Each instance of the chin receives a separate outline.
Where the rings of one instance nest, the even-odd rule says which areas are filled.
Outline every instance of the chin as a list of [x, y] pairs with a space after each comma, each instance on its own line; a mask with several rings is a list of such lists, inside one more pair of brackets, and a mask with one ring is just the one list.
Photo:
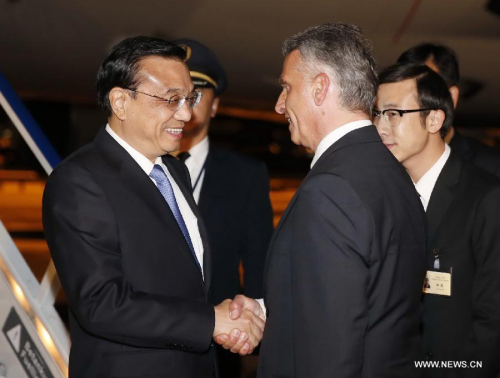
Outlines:
[[163, 153], [165, 154], [175, 152], [179, 150], [180, 148], [180, 141], [179, 143], [166, 145], [167, 146], [162, 146]]

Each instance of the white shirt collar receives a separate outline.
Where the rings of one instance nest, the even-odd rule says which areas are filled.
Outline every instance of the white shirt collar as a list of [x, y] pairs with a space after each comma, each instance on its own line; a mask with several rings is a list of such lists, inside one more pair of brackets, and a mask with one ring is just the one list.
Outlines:
[[441, 156], [434, 164], [420, 179], [415, 185], [416, 189], [420, 196], [424, 209], [426, 210], [432, 194], [434, 187], [439, 176], [445, 164], [449, 157], [451, 149], [446, 143], [445, 146], [445, 150]]
[[209, 139], [207, 135], [203, 140], [194, 146], [189, 150], [190, 157], [185, 161], [187, 162], [201, 168], [206, 160], [209, 150]]
[[146, 157], [132, 147], [112, 130], [108, 123], [106, 126], [106, 130], [110, 135], [112, 137], [124, 148], [139, 165], [143, 169], [145, 173], [149, 176], [155, 164], [163, 165], [161, 157], [157, 157], [154, 164]]
[[319, 159], [324, 152], [337, 141], [348, 133], [357, 129], [368, 126], [372, 125], [372, 122], [369, 120], [361, 120], [348, 123], [337, 128], [324, 137], [318, 145], [313, 159], [311, 163], [311, 169]]

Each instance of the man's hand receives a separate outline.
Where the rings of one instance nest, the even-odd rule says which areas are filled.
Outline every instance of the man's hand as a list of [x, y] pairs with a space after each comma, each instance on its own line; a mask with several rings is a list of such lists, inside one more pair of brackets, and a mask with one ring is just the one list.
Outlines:
[[[230, 318], [234, 320], [238, 319], [243, 314], [247, 311], [249, 311], [259, 318], [262, 322], [258, 323], [262, 325], [261, 332], [263, 332], [265, 324], [265, 314], [259, 303], [255, 300], [238, 294], [229, 306], [230, 314]], [[221, 344], [224, 349], [229, 349], [233, 352], [243, 355], [251, 353], [254, 348], [250, 346], [248, 342], [246, 342], [247, 335], [238, 329], [234, 329], [228, 334], [222, 334], [215, 337], [215, 341], [219, 344]]]
[[260, 304], [257, 300], [247, 297], [243, 295], [236, 295], [232, 302], [230, 304], [230, 315], [231, 319], [238, 319], [244, 309], [248, 310], [252, 312], [257, 316], [258, 316], [264, 321], [266, 320], [266, 316]]
[[265, 323], [260, 317], [253, 312], [244, 308], [237, 310], [239, 315], [237, 319], [230, 318], [230, 306], [231, 300], [227, 299], [215, 307], [215, 326], [213, 335], [215, 340], [226, 349], [230, 349], [234, 353], [238, 353], [242, 355], [251, 353], [261, 340]]

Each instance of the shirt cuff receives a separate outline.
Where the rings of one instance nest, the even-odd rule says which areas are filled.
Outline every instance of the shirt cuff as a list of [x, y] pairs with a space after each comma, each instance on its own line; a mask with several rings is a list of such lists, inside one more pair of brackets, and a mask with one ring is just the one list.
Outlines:
[[264, 303], [264, 299], [262, 298], [258, 299], [255, 300], [260, 304], [258, 305], [260, 305], [264, 315], [264, 320], [268, 319], [267, 318], [266, 313], [267, 313], [266, 309], [267, 310], [265, 305]]

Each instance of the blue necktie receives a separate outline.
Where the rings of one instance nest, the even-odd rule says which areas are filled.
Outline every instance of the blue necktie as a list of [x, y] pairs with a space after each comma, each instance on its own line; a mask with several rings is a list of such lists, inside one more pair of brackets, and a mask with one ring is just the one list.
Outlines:
[[149, 176], [154, 179], [160, 192], [166, 201], [170, 208], [180, 228], [198, 266], [201, 272], [201, 267], [196, 255], [189, 233], [179, 208], [177, 203], [173, 189], [169, 179], [159, 164], [155, 164]]

